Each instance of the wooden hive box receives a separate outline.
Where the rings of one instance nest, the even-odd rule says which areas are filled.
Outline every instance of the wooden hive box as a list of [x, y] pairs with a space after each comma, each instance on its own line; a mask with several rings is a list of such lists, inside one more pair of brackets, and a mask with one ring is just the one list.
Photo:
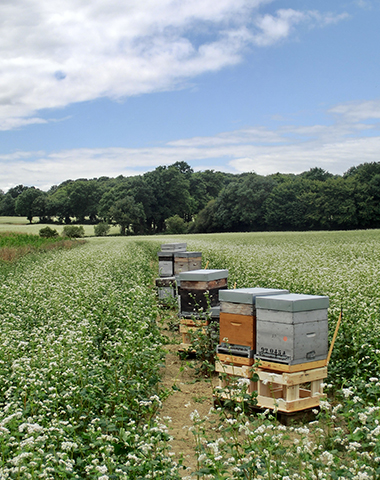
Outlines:
[[266, 362], [293, 365], [322, 361], [327, 358], [328, 350], [328, 320], [327, 311], [329, 303], [328, 297], [322, 296], [295, 294], [267, 297], [257, 297], [256, 302], [257, 327], [256, 358], [261, 360], [265, 368]]
[[202, 252], [174, 252], [174, 275], [178, 275], [183, 272], [201, 269], [202, 259]]
[[[223, 290], [219, 291], [219, 297], [221, 310], [220, 315], [220, 344], [217, 349], [218, 353], [218, 358], [222, 361], [230, 362], [236, 364], [241, 364], [252, 365], [254, 362], [253, 356], [256, 350], [256, 311], [255, 304], [257, 296], [270, 295], [276, 295], [288, 293], [288, 290], [260, 288], [241, 288], [243, 289]], [[249, 357], [248, 350], [240, 348], [242, 346], [249, 347]], [[243, 353], [246, 358], [242, 358]]]
[[212, 270], [200, 269], [191, 271], [183, 272], [179, 273], [179, 285], [178, 292], [180, 300], [180, 315], [187, 316], [196, 315], [203, 312], [207, 312], [209, 308], [219, 305], [219, 291], [222, 289], [227, 289], [228, 270]]

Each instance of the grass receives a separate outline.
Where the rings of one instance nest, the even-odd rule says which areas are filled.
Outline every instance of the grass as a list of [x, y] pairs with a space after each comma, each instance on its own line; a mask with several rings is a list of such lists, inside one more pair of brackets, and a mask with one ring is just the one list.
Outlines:
[[[26, 217], [10, 217], [0, 216], [0, 232], [10, 231], [38, 235], [40, 229], [48, 226], [54, 229], [56, 229], [59, 234], [61, 234], [65, 225], [56, 224], [52, 224], [34, 223], [30, 224]], [[82, 224], [85, 232], [85, 237], [94, 236], [94, 225]], [[111, 226], [110, 230], [109, 235], [115, 235], [119, 234], [119, 227], [115, 226]]]
[[51, 250], [64, 248], [69, 249], [83, 242], [58, 237], [49, 239], [43, 238], [37, 235], [13, 232], [0, 232], [0, 265], [5, 263], [9, 264], [28, 254], [41, 252], [45, 252]]

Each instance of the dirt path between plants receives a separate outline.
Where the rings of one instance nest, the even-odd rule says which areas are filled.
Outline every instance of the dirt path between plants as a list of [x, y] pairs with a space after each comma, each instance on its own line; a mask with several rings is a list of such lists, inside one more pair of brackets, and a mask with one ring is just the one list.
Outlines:
[[[208, 414], [213, 404], [212, 392], [218, 381], [217, 377], [210, 379], [196, 377], [194, 371], [190, 366], [195, 360], [181, 360], [178, 354], [180, 339], [180, 333], [165, 332], [166, 336], [173, 340], [177, 340], [179, 344], [169, 344], [165, 347], [168, 352], [166, 356], [166, 364], [162, 381], [164, 386], [170, 390], [172, 390], [172, 394], [166, 399], [160, 412], [160, 417], [170, 417], [169, 432], [174, 439], [172, 445], [177, 461], [182, 455], [184, 465], [194, 471], [196, 466], [195, 439], [193, 433], [188, 429], [192, 424], [190, 414], [196, 409], [201, 417], [203, 417]], [[184, 476], [190, 473], [183, 471]]]

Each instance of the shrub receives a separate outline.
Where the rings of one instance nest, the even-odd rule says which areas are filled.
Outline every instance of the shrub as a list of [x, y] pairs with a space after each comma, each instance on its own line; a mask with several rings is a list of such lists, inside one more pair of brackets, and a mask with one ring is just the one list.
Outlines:
[[83, 226], [68, 225], [66, 226], [65, 226], [63, 230], [62, 235], [70, 238], [80, 238], [84, 236], [84, 230]]
[[58, 230], [53, 229], [48, 226], [45, 227], [40, 229], [39, 232], [39, 236], [43, 238], [53, 238], [58, 236], [59, 235], [57, 231]]
[[94, 226], [94, 234], [97, 236], [105, 236], [109, 233], [110, 227], [110, 226], [108, 223], [104, 222], [100, 222], [100, 223]]
[[179, 217], [179, 215], [175, 215], [165, 220], [166, 228], [166, 232], [169, 234], [182, 234], [186, 233], [187, 229], [187, 226], [183, 218]]

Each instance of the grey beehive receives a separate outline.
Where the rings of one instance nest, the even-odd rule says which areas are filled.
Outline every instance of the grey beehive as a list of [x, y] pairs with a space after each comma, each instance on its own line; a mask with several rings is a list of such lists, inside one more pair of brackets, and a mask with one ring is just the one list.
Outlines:
[[176, 242], [178, 243], [174, 243], [162, 244], [161, 247], [161, 251], [164, 252], [173, 252], [186, 251], [187, 247], [187, 244], [185, 243], [180, 243]]
[[255, 357], [267, 361], [287, 364], [291, 365], [310, 362], [326, 359], [328, 351], [328, 322], [327, 311], [329, 303], [328, 297], [322, 296], [295, 294], [280, 295], [260, 297], [256, 297], [256, 316], [257, 324], [256, 353]]
[[170, 277], [174, 275], [174, 269], [173, 252], [158, 252], [159, 266], [159, 273], [160, 277]]

